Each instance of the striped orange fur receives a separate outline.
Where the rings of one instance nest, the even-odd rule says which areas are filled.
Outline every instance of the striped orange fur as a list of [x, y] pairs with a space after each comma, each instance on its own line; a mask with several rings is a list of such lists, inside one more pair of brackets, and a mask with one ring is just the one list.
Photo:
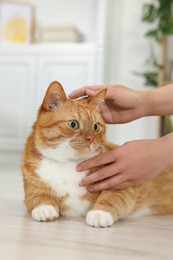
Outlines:
[[94, 98], [86, 100], [68, 100], [60, 83], [55, 81], [51, 83], [46, 93], [38, 112], [37, 119], [27, 140], [24, 150], [22, 160], [22, 170], [24, 183], [25, 199], [25, 204], [29, 212], [31, 212], [34, 219], [41, 221], [55, 220], [59, 215], [68, 216], [87, 216], [87, 224], [97, 227], [102, 226], [104, 227], [112, 225], [114, 221], [125, 218], [142, 209], [148, 208], [152, 214], [173, 214], [173, 170], [169, 169], [154, 179], [137, 186], [122, 190], [108, 190], [98, 193], [88, 193], [86, 188], [78, 186], [80, 181], [88, 172], [82, 174], [76, 172], [75, 168], [79, 162], [94, 155], [117, 147], [105, 141], [106, 126], [99, 112], [99, 106], [104, 100], [106, 89], [99, 92]]

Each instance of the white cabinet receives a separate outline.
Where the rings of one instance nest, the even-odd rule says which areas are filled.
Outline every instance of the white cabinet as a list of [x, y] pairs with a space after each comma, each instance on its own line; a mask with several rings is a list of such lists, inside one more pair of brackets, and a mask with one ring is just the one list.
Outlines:
[[0, 50], [0, 150], [10, 149], [11, 150], [21, 150], [25, 141], [26, 137], [30, 131], [32, 123], [35, 119], [38, 107], [39, 107], [43, 99], [46, 90], [51, 81], [57, 80], [63, 85], [67, 94], [74, 89], [85, 85], [99, 82], [101, 75], [99, 72], [98, 59], [99, 54], [95, 44], [67, 44], [65, 45], [36, 45], [16, 47], [12, 46], [1, 47]]
[[34, 79], [33, 77], [35, 69], [35, 61], [34, 57], [19, 57], [17, 55], [0, 57], [0, 149], [12, 149], [22, 145], [22, 139], [26, 134], [27, 130], [30, 126], [32, 119], [33, 114], [34, 90]]

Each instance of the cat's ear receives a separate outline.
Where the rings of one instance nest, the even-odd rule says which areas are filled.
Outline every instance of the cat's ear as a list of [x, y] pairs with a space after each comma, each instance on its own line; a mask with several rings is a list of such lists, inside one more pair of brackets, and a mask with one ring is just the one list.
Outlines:
[[55, 81], [51, 83], [48, 88], [43, 101], [43, 106], [44, 110], [49, 111], [53, 110], [56, 107], [60, 104], [65, 102], [67, 99], [66, 95], [61, 84], [59, 82]]
[[104, 89], [100, 91], [91, 99], [90, 104], [95, 105], [93, 106], [98, 106], [102, 104], [104, 101], [107, 90], [108, 89]]

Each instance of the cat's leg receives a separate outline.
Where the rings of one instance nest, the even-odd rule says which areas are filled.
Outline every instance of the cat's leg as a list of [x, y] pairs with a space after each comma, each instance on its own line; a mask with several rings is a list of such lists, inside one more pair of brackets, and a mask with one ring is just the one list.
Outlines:
[[59, 210], [57, 206], [57, 205], [54, 204], [53, 201], [49, 202], [42, 198], [42, 200], [43, 202], [34, 208], [32, 210], [32, 218], [37, 221], [45, 222], [48, 221], [52, 221], [58, 218], [59, 216]]
[[25, 195], [25, 204], [28, 210], [32, 215], [33, 219], [37, 221], [52, 221], [58, 218], [59, 216], [59, 206], [58, 199], [50, 188], [49, 186], [42, 182], [37, 178], [35, 177], [31, 177], [33, 178], [26, 178], [24, 179]]
[[119, 191], [107, 190], [103, 191], [97, 198], [97, 199], [91, 211], [89, 211], [86, 217], [86, 221], [88, 225], [95, 227], [106, 227], [110, 226], [116, 221], [119, 219], [122, 219], [129, 215], [133, 210], [135, 206], [135, 189], [131, 188], [130, 188], [123, 190]]
[[89, 211], [86, 217], [86, 221], [89, 226], [98, 227], [107, 227], [112, 226], [113, 222], [114, 224], [114, 219], [112, 215], [112, 214], [107, 211], [103, 210], [91, 209], [93, 210]]

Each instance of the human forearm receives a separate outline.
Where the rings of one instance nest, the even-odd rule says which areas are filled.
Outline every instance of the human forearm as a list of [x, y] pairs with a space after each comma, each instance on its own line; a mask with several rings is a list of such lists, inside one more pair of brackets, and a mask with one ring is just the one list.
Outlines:
[[143, 101], [143, 104], [145, 108], [145, 114], [146, 116], [159, 115], [169, 115], [173, 114], [173, 84], [171, 84], [155, 89], [151, 90], [143, 91], [141, 93]]

